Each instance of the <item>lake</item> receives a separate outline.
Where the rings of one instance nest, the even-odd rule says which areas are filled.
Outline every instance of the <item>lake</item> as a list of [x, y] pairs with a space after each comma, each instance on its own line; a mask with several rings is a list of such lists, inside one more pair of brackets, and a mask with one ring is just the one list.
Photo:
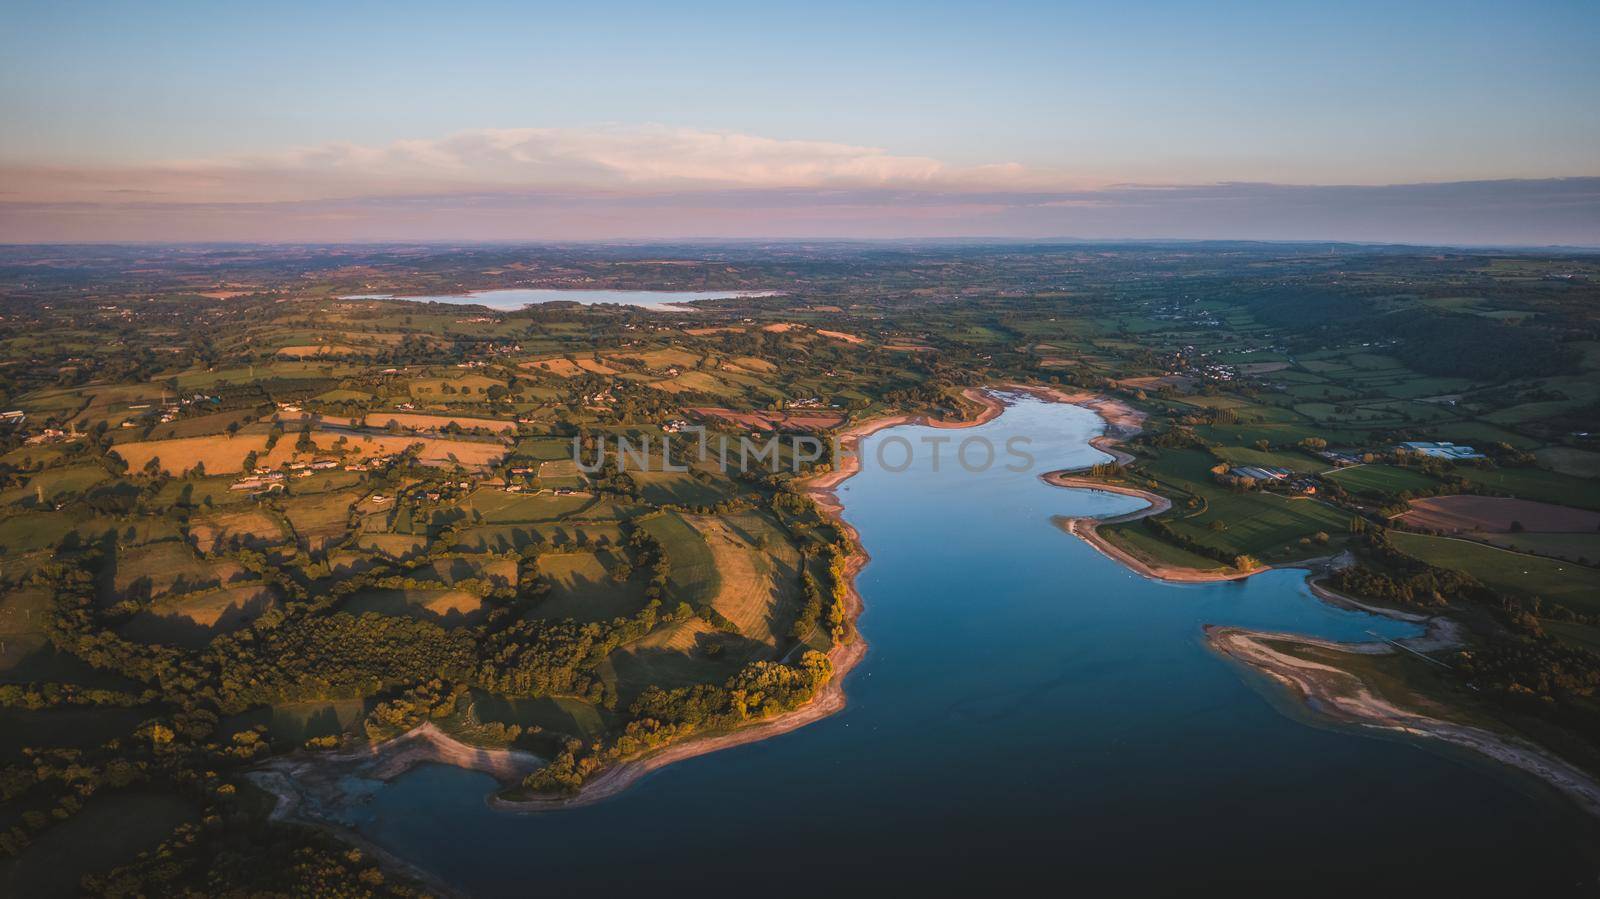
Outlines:
[[775, 295], [770, 292], [748, 291], [673, 291], [554, 289], [500, 289], [444, 295], [402, 296], [387, 294], [346, 295], [340, 299], [384, 299], [480, 306], [498, 310], [517, 310], [529, 305], [560, 301], [578, 303], [583, 305], [618, 304], [681, 312], [694, 310], [679, 304], [697, 301]]
[[[464, 889], [483, 896], [641, 894], [644, 890], [786, 895], [917, 893], [1110, 890], [1143, 894], [1232, 888], [1250, 892], [1548, 895], [1594, 889], [1594, 828], [1535, 780], [1462, 753], [1322, 725], [1265, 682], [1208, 651], [1201, 639], [1206, 622], [1295, 631], [1346, 641], [1416, 633], [1413, 625], [1324, 605], [1309, 594], [1298, 571], [1271, 571], [1234, 584], [1170, 585], [1140, 578], [1052, 525], [1051, 515], [1107, 515], [1136, 509], [1139, 499], [1045, 486], [1036, 473], [1105, 459], [1087, 444], [1102, 422], [1088, 410], [1022, 398], [995, 421], [967, 432], [898, 427], [865, 440], [866, 469], [839, 492], [873, 559], [860, 576], [868, 654], [847, 680], [849, 708], [834, 717], [776, 738], [662, 768], [613, 801], [524, 817], [491, 811], [483, 801], [496, 785], [487, 775], [440, 765], [421, 766], [373, 793], [352, 817], [363, 835]], [[968, 473], [945, 455], [937, 473], [927, 452], [900, 474], [870, 464], [878, 440], [945, 436], [1030, 437], [1033, 470]]]

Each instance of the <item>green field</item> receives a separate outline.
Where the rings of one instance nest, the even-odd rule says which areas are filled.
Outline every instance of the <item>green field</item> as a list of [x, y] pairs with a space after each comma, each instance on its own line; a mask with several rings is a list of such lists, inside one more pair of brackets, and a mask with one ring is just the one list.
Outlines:
[[1585, 564], [1600, 564], [1600, 532], [1594, 533], [1547, 533], [1479, 534], [1473, 537], [1509, 549], [1573, 561], [1586, 560]]
[[24, 485], [0, 493], [0, 504], [23, 504], [27, 505], [50, 504], [75, 496], [83, 495], [96, 485], [106, 481], [111, 477], [104, 469], [96, 465], [82, 465], [46, 471], [34, 476]]
[[550, 593], [528, 611], [531, 616], [554, 619], [570, 618], [582, 622], [599, 621], [633, 614], [643, 607], [645, 589], [648, 582], [644, 572], [636, 572], [620, 583], [611, 576], [623, 559], [620, 549], [595, 552], [562, 552], [542, 555], [539, 560], [540, 575], [551, 587]]
[[1165, 489], [1194, 495], [1202, 500], [1202, 507], [1195, 511], [1182, 502], [1163, 518], [1179, 533], [1229, 556], [1248, 554], [1268, 563], [1327, 552], [1323, 546], [1313, 549], [1298, 542], [1322, 532], [1338, 539], [1346, 532], [1349, 515], [1311, 498], [1291, 498], [1254, 490], [1237, 492], [1217, 484], [1209, 471], [1216, 461], [1208, 454], [1192, 449], [1163, 451], [1161, 456], [1142, 465]]
[[1301, 453], [1289, 451], [1264, 451], [1256, 449], [1235, 446], [1215, 447], [1212, 452], [1221, 460], [1235, 466], [1256, 466], [1274, 468], [1284, 468], [1293, 471], [1308, 473], [1317, 473], [1329, 467], [1326, 462]]
[[1329, 473], [1324, 476], [1352, 493], [1379, 497], [1385, 499], [1396, 498], [1403, 492], [1419, 493], [1431, 491], [1438, 488], [1440, 482], [1431, 476], [1416, 470], [1376, 463], [1346, 467]]
[[604, 733], [607, 723], [605, 710], [584, 701], [564, 697], [518, 698], [506, 698], [475, 689], [470, 695], [472, 712], [480, 721], [519, 725], [525, 728], [535, 727], [558, 734], [570, 735], [582, 739], [591, 740]]
[[258, 708], [226, 719], [220, 724], [224, 736], [261, 726], [266, 728], [268, 739], [287, 741], [297, 746], [314, 737], [334, 736], [355, 730], [364, 717], [368, 703], [359, 699], [342, 699], [336, 700], [286, 703]]
[[678, 505], [690, 507], [710, 506], [728, 498], [735, 488], [724, 479], [700, 479], [690, 473], [643, 471], [636, 471], [629, 474], [639, 486], [641, 498], [646, 502], [657, 505]]
[[432, 621], [447, 627], [459, 627], [477, 622], [483, 615], [482, 600], [477, 596], [464, 590], [423, 588], [379, 589], [362, 591], [350, 597], [341, 610], [357, 615], [368, 612], [374, 612], [385, 615], [411, 617]]
[[1148, 531], [1140, 520], [1117, 525], [1101, 526], [1097, 532], [1109, 542], [1131, 553], [1137, 557], [1157, 564], [1201, 571], [1219, 570], [1223, 567], [1217, 560], [1196, 554], [1167, 542]]
[[558, 496], [547, 492], [539, 494], [519, 494], [491, 488], [480, 488], [460, 504], [474, 522], [482, 524], [501, 524], [549, 522], [580, 512], [593, 503], [595, 498], [586, 494]]
[[1578, 478], [1539, 468], [1506, 468], [1482, 469], [1460, 466], [1453, 472], [1471, 483], [1486, 488], [1489, 492], [1540, 501], [1589, 509], [1600, 509], [1600, 481]]
[[615, 545], [625, 541], [620, 526], [614, 522], [586, 521], [580, 523], [559, 521], [516, 525], [480, 525], [460, 530], [454, 550], [466, 552], [515, 552], [533, 543], [563, 544]]
[[1600, 569], [1505, 550], [1463, 540], [1390, 531], [1390, 539], [1399, 550], [1432, 565], [1461, 571], [1497, 590], [1556, 601], [1584, 614], [1600, 613]]
[[641, 523], [663, 546], [670, 564], [667, 596], [669, 605], [681, 601], [696, 605], [717, 593], [721, 579], [704, 538], [676, 512], [651, 517]]

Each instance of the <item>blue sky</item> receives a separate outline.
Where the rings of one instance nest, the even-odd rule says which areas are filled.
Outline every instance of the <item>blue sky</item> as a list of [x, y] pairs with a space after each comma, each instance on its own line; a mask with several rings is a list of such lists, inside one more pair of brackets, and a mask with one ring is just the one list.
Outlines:
[[[112, 202], [139, 195], [154, 203], [240, 203], [567, 187], [614, 191], [736, 187], [746, 190], [903, 187], [908, 179], [939, 190], [1080, 188], [1249, 182], [1301, 185], [1371, 185], [1600, 175], [1600, 3], [813, 3], [799, 4], [275, 3], [11, 3], [0, 14], [0, 202]], [[735, 136], [756, 142], [706, 151], [701, 140], [659, 141], [661, 134]], [[499, 153], [515, 142], [516, 162], [483, 156], [484, 133]], [[708, 174], [725, 167], [741, 175], [720, 181]]]

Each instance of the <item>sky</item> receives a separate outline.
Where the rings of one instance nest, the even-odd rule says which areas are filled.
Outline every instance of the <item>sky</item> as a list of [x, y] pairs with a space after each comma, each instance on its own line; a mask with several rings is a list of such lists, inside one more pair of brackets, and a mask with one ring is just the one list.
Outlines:
[[0, 17], [0, 241], [151, 240], [555, 240], [748, 237], [1004, 237], [1333, 239], [1431, 243], [1600, 245], [1600, 2], [1325, 2], [653, 3], [160, 3], [6, 0]]

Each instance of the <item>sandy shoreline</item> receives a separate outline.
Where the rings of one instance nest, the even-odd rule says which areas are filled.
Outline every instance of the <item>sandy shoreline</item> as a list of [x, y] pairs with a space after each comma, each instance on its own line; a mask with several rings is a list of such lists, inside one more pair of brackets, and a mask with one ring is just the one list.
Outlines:
[[442, 896], [463, 895], [449, 884], [364, 837], [358, 830], [338, 820], [338, 809], [360, 801], [360, 797], [348, 797], [346, 787], [350, 780], [388, 781], [423, 763], [440, 763], [487, 773], [503, 783], [516, 782], [544, 764], [544, 759], [521, 750], [480, 748], [457, 740], [429, 722], [382, 743], [343, 751], [316, 753], [299, 752], [269, 760], [246, 775], [258, 787], [274, 795], [278, 801], [268, 819], [318, 827], [352, 844]]
[[[1098, 533], [1100, 526], [1122, 523], [1164, 513], [1171, 508], [1171, 501], [1155, 492], [1129, 486], [1109, 483], [1075, 474], [1083, 469], [1051, 471], [1040, 476], [1043, 481], [1057, 487], [1093, 490], [1140, 498], [1149, 504], [1144, 508], [1109, 518], [1059, 516], [1054, 522], [1068, 533], [1081, 539], [1103, 555], [1147, 578], [1176, 583], [1201, 583], [1242, 579], [1270, 568], [1265, 566], [1246, 570], [1223, 568], [1205, 571], [1161, 565], [1144, 560], [1113, 544]], [[1028, 388], [1024, 385], [1007, 385], [1011, 389], [1021, 389], [1045, 399], [1077, 405], [1093, 410], [1107, 422], [1106, 432], [1090, 440], [1091, 446], [1112, 456], [1118, 466], [1134, 462], [1134, 456], [1118, 448], [1118, 444], [1139, 434], [1146, 416], [1141, 412], [1116, 399], [1083, 392], [1068, 393], [1054, 388]]]
[[[1349, 725], [1438, 740], [1470, 750], [1533, 775], [1574, 800], [1589, 814], [1600, 818], [1600, 782], [1581, 769], [1526, 741], [1471, 726], [1453, 723], [1399, 707], [1372, 693], [1361, 679], [1341, 668], [1288, 655], [1265, 644], [1269, 640], [1292, 642], [1339, 652], [1375, 653], [1396, 651], [1389, 642], [1342, 644], [1289, 634], [1254, 632], [1242, 628], [1206, 626], [1206, 641], [1213, 650], [1280, 684], [1301, 697], [1311, 709], [1331, 719]], [[1423, 640], [1440, 638], [1432, 633], [1408, 642], [1415, 651], [1425, 651]], [[1452, 632], [1442, 639], [1457, 639]]]

